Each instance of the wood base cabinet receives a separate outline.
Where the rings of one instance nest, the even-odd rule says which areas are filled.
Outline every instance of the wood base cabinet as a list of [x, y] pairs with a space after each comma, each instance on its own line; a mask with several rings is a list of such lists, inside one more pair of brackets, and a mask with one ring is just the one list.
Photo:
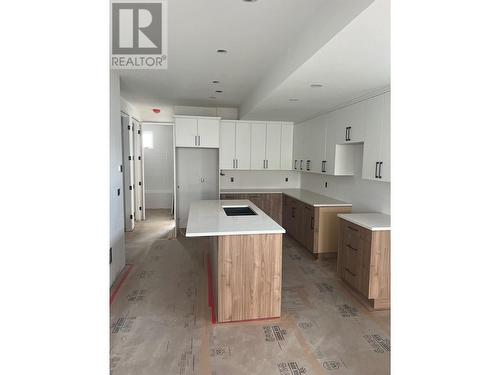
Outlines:
[[283, 201], [283, 226], [289, 235], [314, 254], [329, 253], [334, 253], [338, 251], [338, 225], [339, 219], [336, 214], [343, 213], [351, 213], [351, 207], [314, 207], [306, 204], [284, 194]]
[[378, 231], [371, 231], [341, 218], [340, 220], [339, 237], [339, 248], [337, 262], [337, 268], [339, 276], [344, 281], [362, 298], [362, 302], [366, 302], [371, 309], [390, 309], [390, 230]]

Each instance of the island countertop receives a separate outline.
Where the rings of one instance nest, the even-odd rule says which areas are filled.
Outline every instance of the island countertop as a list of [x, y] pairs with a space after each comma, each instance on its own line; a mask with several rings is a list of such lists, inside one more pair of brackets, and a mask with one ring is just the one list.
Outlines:
[[292, 189], [270, 188], [263, 189], [261, 188], [249, 188], [245, 189], [221, 189], [220, 194], [238, 194], [281, 193], [314, 207], [352, 207], [351, 203], [346, 202], [326, 196], [304, 189]]
[[[285, 229], [279, 225], [249, 200], [202, 200], [191, 203], [186, 230], [186, 237], [220, 236], [235, 235], [266, 234], [274, 234], [285, 233]], [[258, 215], [240, 216], [227, 216], [222, 207], [233, 207], [236, 206], [248, 206]]]

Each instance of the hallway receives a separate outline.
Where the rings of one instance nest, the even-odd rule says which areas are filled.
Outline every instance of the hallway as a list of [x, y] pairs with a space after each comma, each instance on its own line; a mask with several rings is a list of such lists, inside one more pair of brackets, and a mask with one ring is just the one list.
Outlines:
[[337, 277], [335, 260], [314, 260], [309, 253], [289, 237], [284, 236], [282, 317], [277, 320], [211, 325], [207, 300], [205, 250], [208, 244], [206, 239], [170, 239], [168, 222], [163, 215], [149, 215], [148, 220], [137, 224], [135, 231], [127, 235], [128, 262], [133, 264], [128, 276], [121, 286], [111, 306], [111, 370], [114, 375], [198, 374], [205, 375], [269, 374], [284, 375], [307, 374], [387, 374], [389, 370], [390, 347], [389, 336], [389, 311], [368, 312], [344, 289]]

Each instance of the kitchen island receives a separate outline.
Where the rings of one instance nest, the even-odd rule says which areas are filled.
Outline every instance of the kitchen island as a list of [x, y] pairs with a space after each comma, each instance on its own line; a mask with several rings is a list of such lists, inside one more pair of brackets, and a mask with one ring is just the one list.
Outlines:
[[282, 259], [282, 236], [285, 230], [249, 200], [204, 200], [191, 203], [185, 237], [211, 237], [211, 246], [209, 250], [209, 288], [211, 292], [211, 309], [217, 322], [229, 322], [280, 317], [281, 313]]

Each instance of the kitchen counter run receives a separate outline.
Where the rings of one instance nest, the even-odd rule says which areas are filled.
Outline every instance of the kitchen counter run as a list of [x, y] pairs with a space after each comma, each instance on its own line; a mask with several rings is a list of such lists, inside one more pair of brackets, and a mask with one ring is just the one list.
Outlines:
[[263, 193], [282, 193], [311, 206], [316, 207], [351, 207], [353, 204], [322, 195], [303, 189], [282, 189], [278, 188], [260, 189], [221, 189], [220, 194], [249, 194], [256, 193], [254, 194]]

